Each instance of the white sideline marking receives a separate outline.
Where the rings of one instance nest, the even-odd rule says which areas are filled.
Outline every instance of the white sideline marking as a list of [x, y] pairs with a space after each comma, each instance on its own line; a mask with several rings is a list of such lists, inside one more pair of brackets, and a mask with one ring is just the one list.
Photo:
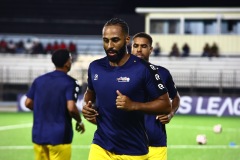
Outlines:
[[24, 124], [12, 125], [4, 126], [0, 126], [0, 131], [8, 130], [13, 129], [25, 128], [32, 127], [32, 123], [28, 123]]
[[[199, 126], [183, 125], [169, 125], [168, 128], [171, 129], [176, 129], [174, 128], [179, 129], [184, 129], [182, 128], [187, 129], [192, 129], [203, 130], [207, 130], [212, 131], [213, 129], [213, 125], [212, 127], [206, 126]], [[236, 129], [238, 128], [229, 128], [222, 126], [223, 132], [240, 132], [240, 128]]]
[[[17, 150], [24, 150], [33, 149], [33, 146], [0, 146], [0, 150], [10, 150], [14, 149]], [[75, 149], [90, 149], [90, 145], [72, 145], [72, 148]]]
[[239, 149], [240, 147], [240, 145], [231, 146], [225, 145], [168, 145], [168, 148], [173, 149]]
[[[239, 149], [240, 147], [240, 145], [231, 146], [225, 145], [169, 145], [168, 148], [171, 149]], [[0, 146], [0, 150], [14, 150], [12, 149], [19, 150], [26, 150], [33, 149], [33, 146]], [[90, 145], [72, 145], [72, 148], [75, 149], [90, 149]]]

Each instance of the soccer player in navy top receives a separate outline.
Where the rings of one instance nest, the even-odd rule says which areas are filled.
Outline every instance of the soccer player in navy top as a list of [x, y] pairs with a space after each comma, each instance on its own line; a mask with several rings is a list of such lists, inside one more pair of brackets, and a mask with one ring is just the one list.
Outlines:
[[76, 121], [76, 130], [82, 134], [85, 130], [84, 124], [83, 124], [78, 110], [75, 103], [76, 103], [80, 89], [78, 84], [76, 80], [68, 75], [67, 76], [67, 72], [70, 71], [72, 62], [71, 55], [69, 51], [65, 49], [61, 49], [55, 51], [52, 55], [52, 61], [56, 68], [56, 70], [45, 74], [40, 76], [35, 79], [30, 89], [27, 94], [27, 98], [25, 102], [26, 107], [33, 110], [33, 121], [32, 136], [32, 140], [34, 144], [35, 156], [35, 160], [71, 160], [71, 144], [73, 136], [72, 121], [73, 117]]
[[90, 63], [88, 71], [88, 87], [84, 96], [84, 104], [83, 108], [91, 108], [86, 111], [98, 114], [96, 118], [87, 117], [90, 114], [85, 114], [86, 119], [93, 122], [96, 120], [97, 127], [89, 153], [89, 160], [94, 160], [98, 159], [111, 160], [127, 159], [136, 160], [147, 160], [148, 156], [148, 141], [144, 124], [144, 113], [155, 114], [169, 114], [171, 110], [171, 105], [167, 91], [161, 80], [161, 79], [153, 65], [133, 55], [127, 53], [127, 49], [126, 47], [130, 40], [128, 25], [125, 21], [117, 18], [113, 18], [104, 25], [102, 33], [103, 45], [107, 56]]
[[[167, 138], [165, 126], [166, 123], [169, 123], [174, 114], [177, 110], [180, 104], [180, 97], [178, 92], [175, 86], [175, 84], [169, 71], [165, 68], [161, 66], [156, 66], [161, 77], [163, 82], [168, 90], [169, 96], [172, 100], [172, 110], [170, 114], [165, 114], [156, 116], [152, 115], [145, 115], [145, 125], [147, 132], [147, 133], [149, 140], [149, 160], [167, 160]], [[152, 44], [152, 40], [151, 36], [145, 33], [141, 32], [133, 36], [132, 50], [132, 54], [133, 54], [145, 60], [145, 61], [149, 61], [149, 57], [153, 49]]]

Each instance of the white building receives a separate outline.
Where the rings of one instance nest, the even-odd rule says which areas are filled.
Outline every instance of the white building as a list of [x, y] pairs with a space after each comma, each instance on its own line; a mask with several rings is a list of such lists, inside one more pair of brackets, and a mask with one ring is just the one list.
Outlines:
[[221, 56], [240, 56], [240, 8], [136, 8], [137, 13], [145, 15], [145, 32], [150, 34], [153, 38], [154, 42], [159, 42], [163, 53], [163, 55], [168, 55], [174, 42], [177, 43], [180, 51], [184, 43], [188, 43], [191, 49], [191, 55], [196, 56], [200, 56], [202, 53], [204, 45], [207, 43], [211, 46], [214, 42], [219, 46]]

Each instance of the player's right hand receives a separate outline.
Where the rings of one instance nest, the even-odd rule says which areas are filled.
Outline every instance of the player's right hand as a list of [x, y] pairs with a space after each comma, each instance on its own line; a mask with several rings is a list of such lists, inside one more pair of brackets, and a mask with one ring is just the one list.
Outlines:
[[88, 103], [84, 105], [83, 106], [82, 113], [85, 119], [91, 122], [96, 124], [96, 116], [98, 116], [98, 112], [94, 109], [93, 108], [92, 102], [90, 101], [88, 101]]
[[85, 132], [85, 127], [83, 123], [83, 122], [78, 123], [80, 122], [76, 122], [76, 128], [75, 126], [76, 131], [80, 132], [81, 134]]

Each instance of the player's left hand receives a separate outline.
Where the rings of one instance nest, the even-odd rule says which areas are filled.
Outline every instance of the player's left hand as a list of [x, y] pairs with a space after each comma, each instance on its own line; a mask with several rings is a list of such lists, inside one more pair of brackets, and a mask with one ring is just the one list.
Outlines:
[[165, 124], [169, 123], [174, 115], [174, 114], [172, 111], [170, 114], [166, 115], [157, 115], [156, 118], [157, 119], [163, 124]]
[[80, 122], [76, 122], [76, 128], [75, 126], [76, 131], [80, 132], [81, 134], [85, 132], [85, 127], [83, 123], [83, 122], [78, 123]]
[[122, 109], [127, 111], [131, 111], [135, 109], [133, 108], [131, 99], [125, 95], [123, 95], [118, 89], [116, 92], [118, 96], [117, 95], [116, 101], [116, 105], [118, 109]]

